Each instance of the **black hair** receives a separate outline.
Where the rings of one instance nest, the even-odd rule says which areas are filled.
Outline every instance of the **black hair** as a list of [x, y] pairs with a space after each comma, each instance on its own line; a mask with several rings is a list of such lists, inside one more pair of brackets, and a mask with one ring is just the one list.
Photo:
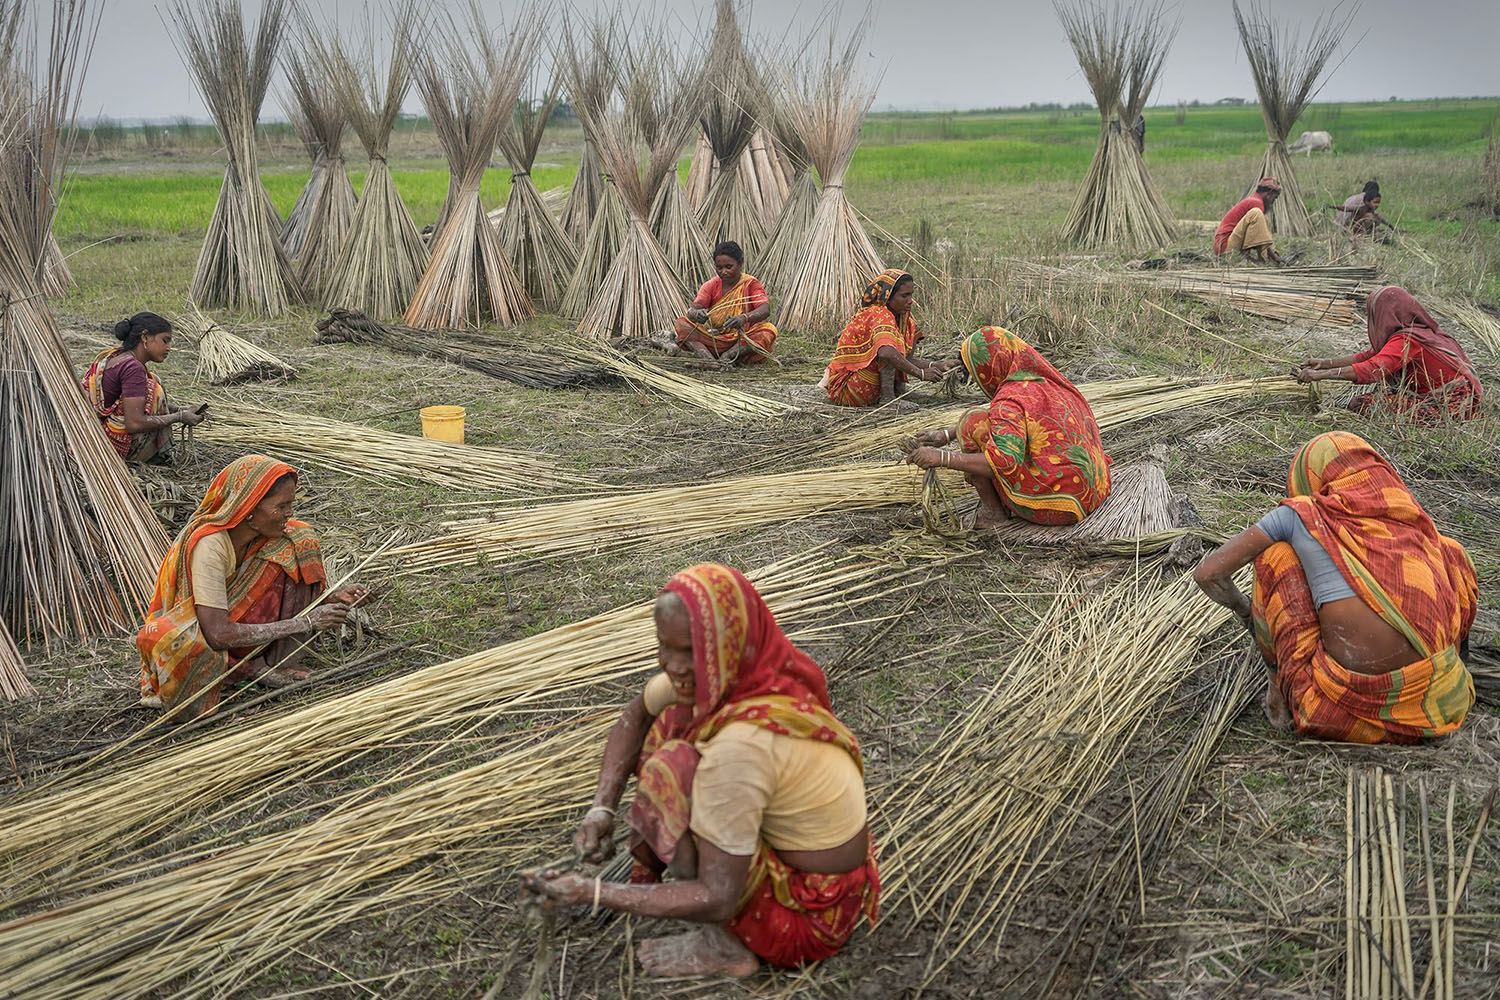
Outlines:
[[1256, 184], [1255, 193], [1260, 194], [1279, 193], [1279, 189], [1270, 185]]
[[1364, 201], [1369, 201], [1380, 196], [1380, 189], [1377, 181], [1371, 180], [1364, 185], [1363, 190]]
[[119, 322], [113, 327], [113, 335], [123, 343], [124, 349], [133, 350], [138, 344], [143, 335], [170, 332], [172, 327], [169, 321], [156, 313], [143, 311]]
[[297, 481], [298, 477], [297, 472], [293, 471], [282, 474], [275, 480], [265, 494], [268, 497], [277, 491], [289, 482], [294, 485]]
[[722, 255], [730, 257], [738, 263], [744, 265], [744, 252], [737, 242], [730, 240], [725, 240], [716, 244], [711, 257], [716, 258]]
[[914, 284], [914, 279], [910, 273], [903, 273], [895, 282], [892, 287], [890, 292], [890, 296], [894, 296], [905, 284]]

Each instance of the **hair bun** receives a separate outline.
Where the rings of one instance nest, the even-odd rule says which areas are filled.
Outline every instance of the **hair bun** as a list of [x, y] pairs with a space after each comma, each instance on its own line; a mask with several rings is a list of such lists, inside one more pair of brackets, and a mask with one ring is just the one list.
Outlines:
[[123, 341], [127, 339], [131, 331], [133, 325], [131, 319], [125, 319], [116, 323], [113, 328], [113, 334], [116, 339]]

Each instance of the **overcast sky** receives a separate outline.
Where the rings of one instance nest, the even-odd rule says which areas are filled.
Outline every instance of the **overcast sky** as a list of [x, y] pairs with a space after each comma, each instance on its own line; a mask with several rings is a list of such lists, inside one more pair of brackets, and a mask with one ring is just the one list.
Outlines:
[[[875, 108], [958, 109], [1090, 99], [1051, 6], [1046, 0], [872, 0], [876, 27], [867, 46], [871, 71], [884, 70]], [[1328, 78], [1319, 100], [1344, 101], [1500, 95], [1500, 73], [1493, 50], [1500, 35], [1500, 3], [1495, 0], [1363, 0], [1348, 32], [1343, 60]], [[204, 107], [164, 29], [154, 0], [104, 0], [103, 22], [80, 109], [83, 118], [101, 114], [117, 118], [207, 117]], [[1178, 7], [1182, 24], [1152, 103], [1255, 96], [1234, 27], [1229, 0], [1185, 0]], [[779, 35], [789, 27], [807, 29], [822, 8], [809, 0], [755, 0], [749, 9], [754, 32]], [[1269, 0], [1273, 15], [1310, 24], [1322, 13], [1338, 6], [1335, 0]], [[697, 23], [701, 11], [712, 11], [710, 0], [666, 0], [662, 6], [682, 25]], [[363, 4], [349, 0], [303, 0], [313, 8], [348, 19], [357, 16]], [[264, 116], [282, 117], [274, 86]], [[585, 12], [603, 5], [603, 0], [574, 0]], [[843, 8], [851, 18], [865, 9], [852, 1]], [[487, 10], [504, 10], [494, 0], [480, 0]], [[248, 12], [258, 11], [258, 0], [246, 0]]]

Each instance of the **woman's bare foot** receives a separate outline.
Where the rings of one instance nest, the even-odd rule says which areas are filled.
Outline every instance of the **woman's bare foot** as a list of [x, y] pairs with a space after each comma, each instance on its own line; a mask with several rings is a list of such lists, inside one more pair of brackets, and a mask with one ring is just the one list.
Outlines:
[[307, 669], [291, 667], [278, 667], [259, 675], [256, 679], [259, 684], [272, 688], [280, 688], [304, 681], [310, 677], [310, 673]]
[[974, 529], [981, 532], [993, 530], [1002, 526], [1009, 522], [1010, 516], [1003, 508], [996, 510], [982, 503], [976, 511]]
[[1279, 685], [1276, 674], [1272, 672], [1268, 678], [1268, 684], [1263, 707], [1269, 723], [1275, 729], [1284, 731], [1292, 728], [1293, 722], [1290, 711]]
[[637, 957], [647, 975], [660, 978], [701, 978], [719, 976], [742, 978], [755, 972], [760, 967], [759, 959], [741, 942], [721, 926], [708, 925], [682, 934], [645, 940], [637, 947]]

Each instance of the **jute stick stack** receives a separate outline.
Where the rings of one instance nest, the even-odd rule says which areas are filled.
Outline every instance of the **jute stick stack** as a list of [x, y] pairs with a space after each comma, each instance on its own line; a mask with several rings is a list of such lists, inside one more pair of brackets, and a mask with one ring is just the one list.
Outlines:
[[450, 18], [428, 33], [414, 54], [414, 77], [446, 156], [454, 183], [431, 249], [431, 257], [405, 313], [405, 322], [412, 327], [427, 329], [475, 327], [491, 320], [503, 326], [514, 326], [536, 314], [523, 286], [488, 220], [480, 198], [480, 185], [500, 134], [509, 126], [540, 30], [534, 8], [524, 11], [506, 33], [502, 49], [475, 3], [469, 6], [469, 23], [462, 29]]
[[808, 65], [784, 71], [779, 89], [785, 110], [803, 142], [823, 184], [802, 257], [785, 273], [779, 321], [787, 327], [827, 334], [837, 333], [854, 309], [867, 282], [884, 267], [844, 190], [845, 175], [857, 146], [860, 129], [875, 92], [874, 82], [856, 75], [868, 22], [860, 25], [841, 47], [831, 33], [822, 55], [810, 55]]
[[820, 195], [806, 144], [797, 126], [797, 117], [788, 113], [793, 97], [782, 93], [783, 78], [772, 77], [769, 81], [767, 126], [776, 144], [786, 150], [794, 166], [785, 198], [764, 246], [756, 261], [746, 263], [767, 288], [778, 289], [785, 287], [805, 254]]
[[605, 179], [591, 125], [602, 115], [613, 99], [618, 83], [615, 44], [619, 30], [617, 15], [606, 17], [601, 15], [592, 20], [585, 29], [577, 29], [567, 20], [563, 23], [559, 48], [554, 49], [554, 60], [563, 79], [570, 103], [584, 131], [584, 145], [578, 170], [569, 193], [561, 224], [575, 246], [583, 246], [605, 191]]
[[391, 133], [411, 84], [411, 34], [417, 12], [409, 0], [394, 10], [387, 40], [390, 52], [382, 73], [377, 69], [374, 28], [369, 29], [363, 52], [353, 57], [338, 37], [320, 39], [318, 63], [325, 65], [350, 123], [369, 156], [370, 165], [354, 216], [324, 296], [324, 307], [354, 309], [384, 320], [402, 315], [427, 265], [428, 253], [410, 213], [396, 190], [387, 161]]
[[1063, 226], [1068, 240], [1081, 246], [1162, 246], [1174, 237], [1175, 219], [1147, 174], [1144, 159], [1130, 131], [1154, 89], [1177, 26], [1168, 21], [1161, 3], [1129, 9], [1105, 6], [1106, 0], [1080, 0], [1070, 3], [1057, 2], [1056, 11], [1099, 108], [1101, 120], [1098, 145], [1083, 184]]
[[357, 199], [346, 170], [343, 143], [348, 124], [345, 111], [328, 76], [317, 67], [321, 47], [309, 41], [306, 34], [315, 30], [310, 21], [303, 21], [301, 37], [282, 56], [291, 98], [287, 109], [312, 159], [311, 173], [283, 229], [282, 240], [288, 254], [294, 261], [299, 282], [309, 295], [320, 295], [331, 279], [357, 207]]
[[209, 225], [191, 287], [190, 297], [201, 305], [278, 316], [302, 297], [302, 290], [279, 237], [282, 223], [259, 179], [256, 124], [276, 63], [290, 9], [286, 0], [266, 0], [253, 36], [248, 36], [240, 0], [206, 0], [202, 9], [195, 9], [194, 0], [171, 0], [168, 10], [185, 60], [220, 134], [228, 161], [223, 184]]
[[0, 617], [0, 696], [9, 701], [15, 701], [33, 695], [35, 691], [28, 678], [24, 662], [4, 621]]
[[[40, 291], [53, 220], [70, 162], [79, 89], [98, 29], [98, 9], [84, 3], [59, 0], [44, 14], [0, 3], [0, 22], [6, 26], [0, 57], [9, 70], [0, 76], [0, 152], [0, 425], [5, 426], [0, 462], [0, 616], [12, 638], [23, 642], [116, 633], [132, 626], [143, 612], [168, 540], [82, 393], [56, 324]], [[25, 41], [47, 37], [47, 49], [35, 52]]]
[[1341, 43], [1346, 25], [1345, 12], [1337, 8], [1317, 18], [1305, 41], [1298, 30], [1271, 18], [1269, 9], [1254, 0], [1247, 0], [1243, 10], [1238, 0], [1233, 1], [1233, 11], [1240, 38], [1249, 64], [1266, 127], [1268, 143], [1260, 168], [1249, 189], [1263, 176], [1273, 176], [1281, 183], [1282, 193], [1269, 217], [1275, 231], [1292, 236], [1311, 236], [1313, 224], [1285, 144], [1290, 131], [1320, 87], [1319, 80]]
[[200, 311], [195, 305], [190, 305], [187, 313], [174, 319], [174, 327], [196, 341], [198, 361], [194, 375], [216, 385], [236, 384], [243, 382], [295, 378], [296, 369], [260, 347], [230, 332]]
[[767, 214], [753, 172], [742, 169], [757, 129], [757, 112], [764, 104], [757, 70], [746, 51], [733, 0], [716, 0], [716, 23], [706, 59], [704, 88], [706, 97], [699, 120], [720, 168], [699, 213], [710, 241], [735, 240], [751, 258], [757, 255], [767, 239]]
[[534, 53], [523, 74], [532, 84], [517, 101], [512, 120], [499, 136], [499, 144], [511, 167], [511, 187], [497, 235], [530, 299], [548, 309], [557, 309], [578, 261], [577, 248], [544, 202], [530, 174], [550, 118], [561, 96], [555, 84], [549, 83], [538, 92], [533, 86], [538, 69], [537, 58]]

